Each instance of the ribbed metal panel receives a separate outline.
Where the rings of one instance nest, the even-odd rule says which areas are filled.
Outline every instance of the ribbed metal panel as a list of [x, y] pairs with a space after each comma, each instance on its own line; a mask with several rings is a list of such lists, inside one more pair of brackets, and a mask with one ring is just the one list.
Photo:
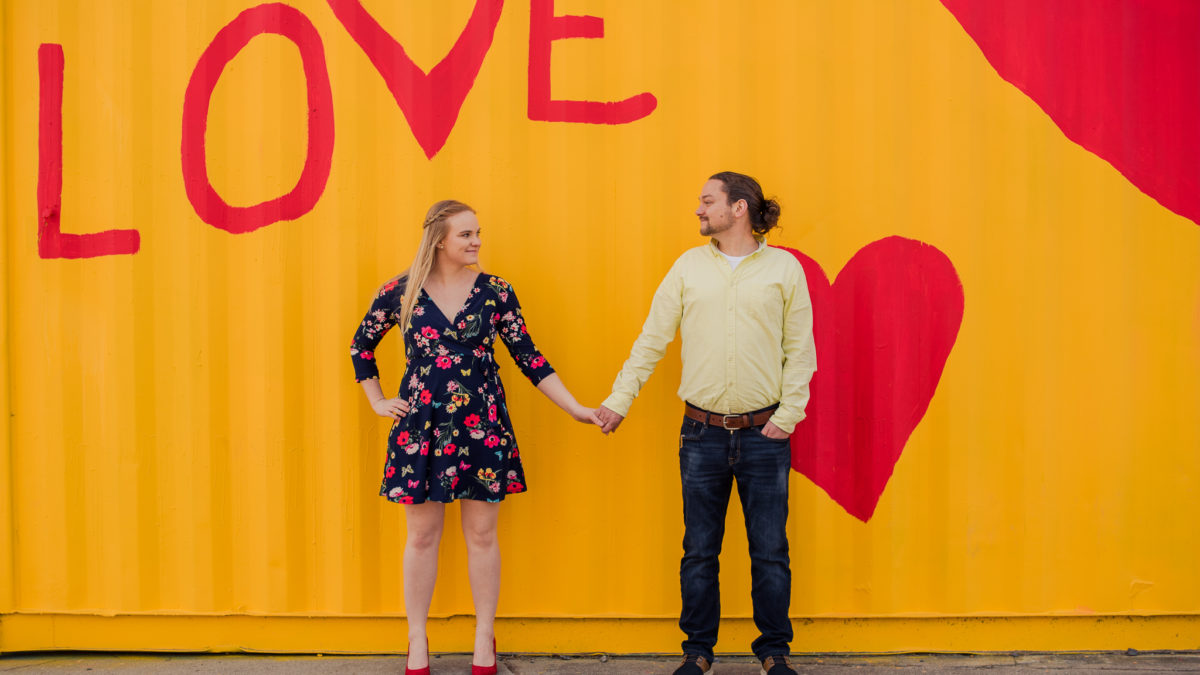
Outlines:
[[[934, 246], [951, 261], [966, 298], [962, 324], [934, 395], [869, 520], [854, 517], [803, 475], [792, 475], [791, 529], [794, 617], [1193, 615], [1200, 609], [1197, 485], [1200, 465], [1200, 227], [1157, 204], [1104, 161], [1068, 140], [1035, 103], [1000, 77], [940, 2], [634, 2], [558, 0], [555, 14], [602, 16], [604, 39], [555, 41], [551, 57], [554, 98], [613, 101], [650, 91], [658, 105], [646, 118], [623, 124], [551, 122], [528, 118], [530, 1], [505, 2], [492, 43], [445, 146], [428, 159], [380, 75], [325, 2], [289, 2], [315, 26], [331, 84], [335, 138], [329, 177], [314, 207], [300, 217], [236, 235], [203, 222], [186, 193], [180, 158], [185, 91], [200, 57], [220, 30], [253, 4], [239, 0], [3, 2], [3, 294], [3, 460], [0, 464], [0, 612], [11, 615], [106, 614], [402, 617], [403, 510], [377, 497], [387, 423], [371, 414], [350, 369], [347, 344], [377, 285], [409, 264], [427, 205], [447, 196], [473, 204], [484, 227], [483, 266], [515, 284], [538, 345], [581, 401], [600, 404], [640, 328], [657, 283], [683, 249], [701, 244], [691, 212], [705, 177], [725, 168], [753, 173], [783, 203], [783, 228], [771, 242], [804, 251], [832, 279], [867, 244], [896, 235]], [[504, 568], [500, 612], [508, 618], [671, 618], [677, 614], [681, 520], [677, 459], [679, 362], [675, 345], [612, 438], [571, 422], [500, 357], [531, 490], [506, 501], [500, 518]], [[249, 206], [291, 191], [306, 160], [307, 100], [300, 51], [284, 36], [258, 36], [228, 64], [213, 93], [207, 124], [207, 171], [214, 189], [233, 206]], [[57, 260], [38, 256], [39, 45], [61, 44], [64, 56], [62, 232], [138, 229], [137, 253]], [[421, 68], [429, 70], [455, 41], [473, 1], [364, 3]], [[433, 614], [444, 618], [473, 612], [456, 508], [450, 507]], [[724, 614], [750, 617], [748, 545], [733, 507], [722, 562]], [[391, 336], [378, 351], [386, 390], [400, 385], [402, 346]], [[818, 373], [888, 387], [897, 374], [871, 371], [867, 353], [842, 372]], [[613, 631], [605, 650], [645, 649], [634, 623]], [[4, 649], [31, 648], [10, 636]]]

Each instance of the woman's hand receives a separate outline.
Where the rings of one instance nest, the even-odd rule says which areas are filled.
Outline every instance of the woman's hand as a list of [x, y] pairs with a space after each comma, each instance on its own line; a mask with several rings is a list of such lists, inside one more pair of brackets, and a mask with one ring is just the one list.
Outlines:
[[598, 426], [604, 425], [597, 415], [595, 408], [590, 408], [577, 404], [570, 411], [572, 418], [579, 422], [586, 424], [594, 424]]
[[602, 426], [602, 422], [596, 414], [596, 409], [583, 406], [568, 391], [557, 373], [552, 373], [537, 384], [537, 388], [553, 402], [578, 422]]
[[371, 405], [377, 415], [394, 419], [399, 419], [407, 414], [410, 409], [408, 402], [400, 398], [381, 398], [371, 402]]

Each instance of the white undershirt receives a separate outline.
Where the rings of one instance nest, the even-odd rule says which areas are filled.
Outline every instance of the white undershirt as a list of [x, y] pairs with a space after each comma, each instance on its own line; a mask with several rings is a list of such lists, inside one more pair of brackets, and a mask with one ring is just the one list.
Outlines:
[[743, 260], [759, 250], [765, 245], [760, 241], [759, 248], [746, 255], [738, 256], [732, 256], [723, 252], [718, 248], [718, 252], [727, 259], [731, 267], [731, 270], [736, 270], [736, 268]]
[[741, 256], [733, 256], [720, 252], [728, 261], [732, 270], [736, 270], [736, 268], [740, 262], [747, 258], [750, 254], [745, 255]]

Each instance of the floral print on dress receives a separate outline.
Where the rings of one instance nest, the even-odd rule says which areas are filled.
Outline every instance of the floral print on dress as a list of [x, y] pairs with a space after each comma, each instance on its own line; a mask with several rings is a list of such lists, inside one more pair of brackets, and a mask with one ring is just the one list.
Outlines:
[[[452, 317], [446, 317], [422, 288], [408, 330], [404, 333], [406, 369], [398, 395], [410, 404], [410, 413], [395, 422], [390, 430], [381, 494], [393, 502], [413, 504], [427, 501], [448, 502], [461, 498], [495, 502], [526, 489], [526, 482], [493, 351], [497, 338], [504, 343], [521, 371], [535, 385], [555, 371], [533, 344], [512, 285], [499, 277], [480, 273], [460, 310]], [[404, 277], [383, 285], [351, 341], [351, 355], [357, 382], [380, 376], [373, 352], [386, 333], [397, 323], [405, 290]]]

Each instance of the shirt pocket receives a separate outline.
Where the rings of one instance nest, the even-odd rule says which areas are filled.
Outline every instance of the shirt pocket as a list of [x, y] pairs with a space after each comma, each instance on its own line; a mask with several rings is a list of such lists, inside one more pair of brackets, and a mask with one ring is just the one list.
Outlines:
[[758, 324], [776, 325], [782, 322], [784, 310], [783, 285], [778, 281], [765, 281], [759, 283], [747, 282], [738, 289], [738, 303], [745, 312]]

